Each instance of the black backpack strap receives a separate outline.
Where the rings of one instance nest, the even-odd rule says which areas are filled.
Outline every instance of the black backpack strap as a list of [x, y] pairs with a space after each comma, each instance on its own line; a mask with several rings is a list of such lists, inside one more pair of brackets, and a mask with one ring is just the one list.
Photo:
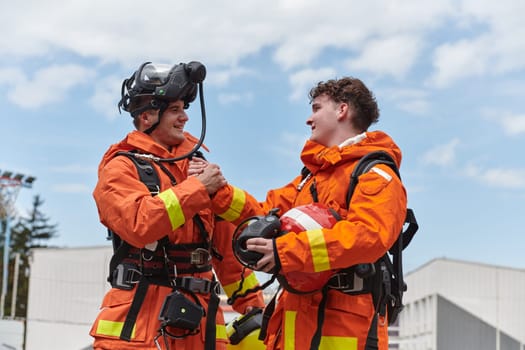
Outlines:
[[367, 337], [367, 340], [365, 344], [365, 350], [378, 350], [379, 348], [378, 344], [379, 342], [377, 331], [378, 314], [376, 313], [375, 313], [372, 319]]
[[120, 338], [130, 342], [133, 329], [139, 312], [145, 298], [148, 290], [149, 282], [145, 277], [141, 277], [136, 288], [135, 294], [132, 302], [121, 331]]
[[317, 319], [317, 325], [316, 330], [311, 340], [310, 350], [318, 350], [321, 342], [322, 330], [325, 318], [326, 305], [328, 297], [328, 288], [326, 285], [322, 290], [322, 297], [320, 302], [318, 306]]
[[383, 151], [375, 151], [363, 156], [355, 167], [350, 177], [350, 182], [346, 197], [347, 208], [349, 207], [351, 198], [353, 194], [358, 183], [358, 177], [363, 174], [367, 172], [374, 166], [378, 164], [384, 164], [392, 168], [392, 169], [400, 179], [401, 178], [400, 174], [395, 162], [391, 156], [387, 152]]
[[151, 162], [133, 156], [127, 153], [120, 153], [127, 157], [133, 162], [137, 169], [138, 174], [140, 179], [146, 186], [150, 192], [152, 196], [156, 196], [160, 190], [160, 179], [157, 172], [151, 163]]
[[266, 337], [269, 321], [275, 310], [275, 308], [277, 300], [277, 296], [279, 292], [279, 288], [270, 301], [266, 306], [263, 311], [261, 326], [260, 332], [258, 338], [259, 340], [264, 341]]
[[[216, 347], [216, 314], [217, 314], [220, 302], [220, 299], [216, 289], [214, 288], [210, 294], [210, 299], [208, 305], [208, 310], [206, 314], [206, 324], [205, 345], [204, 350], [214, 350]], [[213, 282], [215, 282], [218, 288], [218, 284], [213, 277]]]
[[[160, 180], [157, 172], [152, 165], [152, 164], [145, 160], [139, 159], [134, 157], [130, 154], [125, 152], [120, 152], [116, 155], [123, 155], [130, 159], [136, 167], [140, 180], [146, 185], [152, 196], [158, 195], [160, 188]], [[112, 240], [113, 249], [114, 253], [110, 261], [108, 281], [111, 282], [115, 270], [117, 266], [127, 255], [131, 247], [127, 242], [123, 241], [117, 233], [109, 229], [108, 230], [108, 239]]]

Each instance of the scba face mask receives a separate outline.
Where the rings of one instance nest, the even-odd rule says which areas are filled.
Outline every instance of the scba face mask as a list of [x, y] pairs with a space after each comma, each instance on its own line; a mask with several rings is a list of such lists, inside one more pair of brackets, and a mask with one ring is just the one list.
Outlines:
[[[131, 102], [135, 99], [144, 96], [153, 96], [154, 100], [167, 101], [175, 101], [180, 100], [184, 101], [184, 108], [188, 108], [189, 104], [195, 100], [197, 93], [197, 84], [202, 83], [206, 75], [206, 68], [202, 63], [195, 61], [187, 63], [182, 63], [172, 66], [164, 64], [154, 64], [150, 62], [143, 63], [135, 73], [129, 78], [124, 80], [121, 91], [121, 98], [118, 107], [134, 115], [137, 111], [130, 109]], [[152, 105], [153, 109], [156, 106]]]

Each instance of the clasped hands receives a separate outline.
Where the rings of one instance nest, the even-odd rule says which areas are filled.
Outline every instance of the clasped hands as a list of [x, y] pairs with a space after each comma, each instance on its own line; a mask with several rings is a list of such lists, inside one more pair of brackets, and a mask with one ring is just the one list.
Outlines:
[[[194, 157], [189, 161], [188, 176], [196, 176], [204, 185], [210, 195], [215, 193], [218, 189], [227, 184], [227, 182], [222, 173], [219, 166], [197, 157]], [[246, 241], [247, 249], [253, 251], [263, 254], [263, 256], [253, 268], [259, 271], [263, 271], [268, 273], [272, 272], [276, 265], [274, 254], [274, 245], [272, 239], [260, 238], [251, 238]]]

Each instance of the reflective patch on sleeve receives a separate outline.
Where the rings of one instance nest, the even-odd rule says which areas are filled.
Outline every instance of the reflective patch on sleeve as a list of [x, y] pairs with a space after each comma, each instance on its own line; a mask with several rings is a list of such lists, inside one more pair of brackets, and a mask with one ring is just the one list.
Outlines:
[[377, 167], [373, 167], [371, 170], [385, 178], [388, 182], [391, 181], [392, 177], [392, 176], [383, 170]]
[[[254, 273], [250, 273], [245, 279], [243, 282], [243, 287], [241, 291], [239, 293], [243, 293], [247, 290], [255, 287], [258, 285], [258, 281]], [[236, 281], [236, 282], [223, 286], [223, 288], [228, 297], [231, 297], [236, 290], [238, 290], [240, 283], [240, 281]]]
[[239, 218], [242, 211], [245, 205], [246, 201], [246, 196], [244, 191], [234, 186], [230, 186], [233, 188], [233, 196], [232, 201], [228, 210], [221, 214], [219, 216], [229, 222], [234, 221]]
[[330, 269], [330, 265], [328, 253], [322, 229], [315, 229], [313, 230], [306, 231], [310, 246], [310, 251], [312, 258], [315, 272], [325, 271]]
[[[104, 320], [99, 320], [97, 325], [96, 334], [98, 335], [111, 336], [120, 337], [121, 332], [124, 325], [124, 322], [120, 322]], [[131, 338], [132, 340], [135, 336], [135, 324], [134, 326], [131, 334]]]
[[225, 325], [217, 324], [216, 327], [216, 339], [226, 340], [227, 338], [226, 328]]
[[181, 207], [178, 199], [174, 192], [170, 188], [160, 193], [158, 196], [163, 202], [171, 223], [172, 229], [173, 230], [177, 229], [185, 223], [185, 219], [184, 214]]

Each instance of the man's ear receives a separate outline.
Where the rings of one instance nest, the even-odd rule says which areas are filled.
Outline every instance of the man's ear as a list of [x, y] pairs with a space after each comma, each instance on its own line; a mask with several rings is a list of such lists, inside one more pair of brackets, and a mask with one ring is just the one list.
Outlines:
[[350, 117], [349, 110], [349, 106], [347, 103], [343, 102], [340, 102], [337, 108], [338, 118], [337, 116], [338, 120], [342, 120], [346, 119]]
[[141, 113], [139, 117], [141, 121], [142, 125], [147, 126], [149, 126], [151, 123], [151, 117], [149, 113], [149, 111], [145, 111]]
[[155, 122], [155, 115], [148, 110], [148, 111], [141, 112], [137, 118], [139, 119], [139, 130], [142, 131], [146, 130], [152, 126]]

